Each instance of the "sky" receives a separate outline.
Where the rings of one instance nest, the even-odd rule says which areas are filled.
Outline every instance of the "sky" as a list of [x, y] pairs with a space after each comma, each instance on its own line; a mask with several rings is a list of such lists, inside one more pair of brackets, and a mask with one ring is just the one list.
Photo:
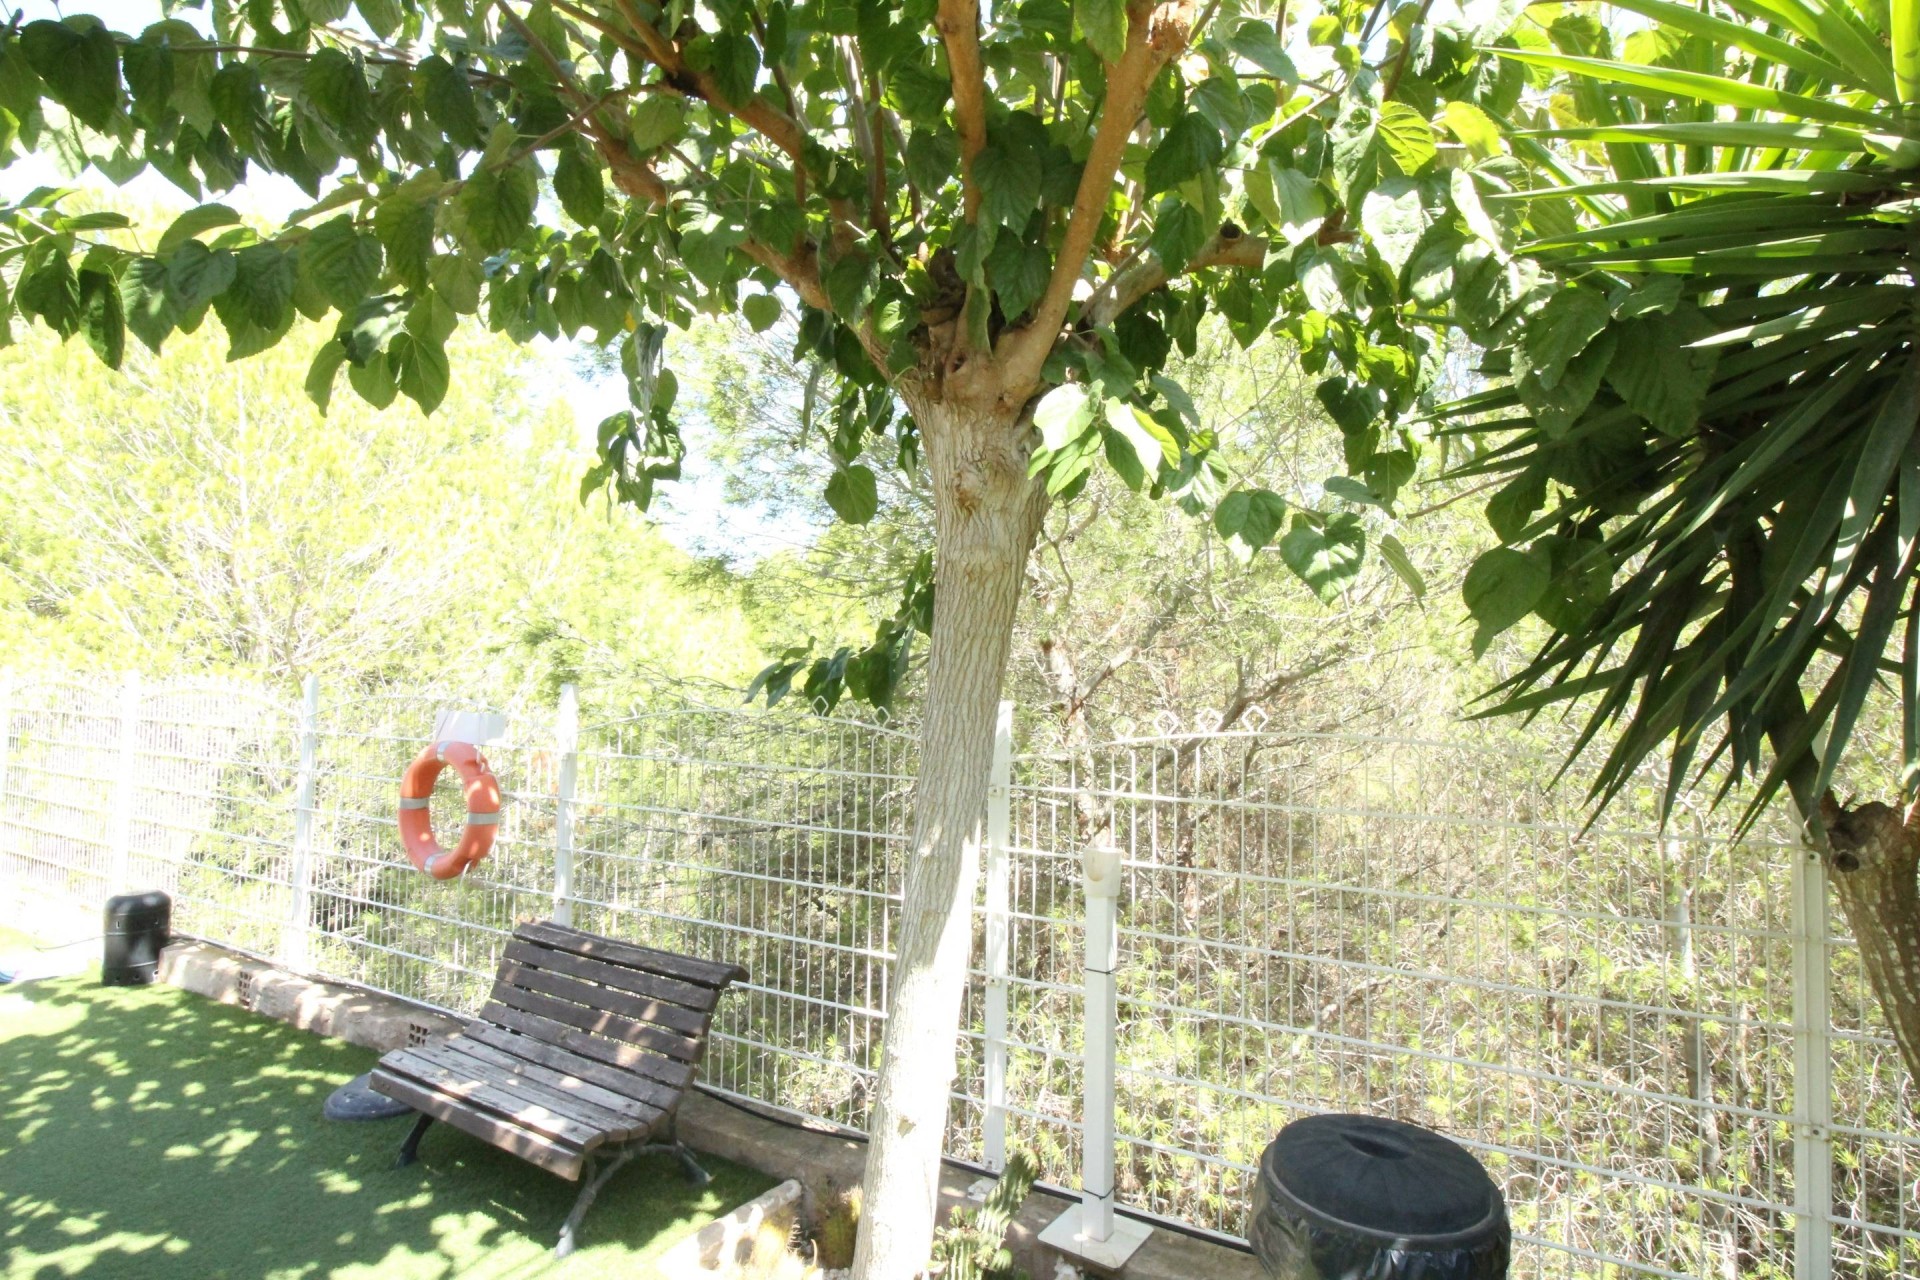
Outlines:
[[[651, 513], [657, 527], [677, 546], [700, 557], [720, 556], [745, 569], [779, 551], [807, 545], [814, 531], [802, 522], [725, 504], [721, 473], [708, 463], [700, 446], [706, 425], [697, 419], [680, 423], [690, 446], [683, 480], [662, 488]], [[578, 357], [579, 343], [542, 340], [531, 345], [537, 368], [529, 388], [558, 398], [571, 412], [579, 428], [582, 447], [590, 447], [598, 423], [628, 406], [623, 378], [595, 376]], [[0, 172], [0, 202], [41, 186], [70, 186], [103, 194], [114, 193], [139, 205], [182, 211], [192, 203], [188, 195], [154, 171], [146, 170], [119, 188], [95, 171], [69, 176], [51, 154], [26, 157]], [[89, 0], [60, 6], [51, 0], [8, 0], [5, 10], [22, 9], [25, 22], [77, 13], [91, 13], [118, 31], [137, 32], [168, 15], [207, 29], [205, 10], [181, 7], [164, 16], [158, 0]], [[232, 192], [209, 196], [248, 217], [274, 225], [314, 201], [287, 178], [256, 173]]]

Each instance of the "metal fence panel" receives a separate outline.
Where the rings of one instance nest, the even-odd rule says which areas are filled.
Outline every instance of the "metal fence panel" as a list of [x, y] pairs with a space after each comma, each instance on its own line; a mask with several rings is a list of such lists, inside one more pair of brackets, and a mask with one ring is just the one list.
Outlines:
[[[1505, 1185], [1519, 1239], [1514, 1276], [1889, 1277], [1920, 1274], [1920, 1147], [1915, 1094], [1868, 995], [1854, 946], [1795, 876], [1804, 856], [1778, 835], [1735, 843], [1706, 815], [1655, 830], [1648, 795], [1633, 795], [1587, 832], [1573, 786], [1550, 790], [1542, 761], [1473, 744], [1288, 733], [1264, 730], [1132, 737], [1072, 754], [1013, 753], [997, 768], [986, 873], [999, 878], [982, 907], [947, 1146], [966, 1159], [1026, 1148], [1052, 1183], [1078, 1185], [1089, 1075], [1082, 1021], [1085, 915], [1080, 852], [1096, 836], [1120, 848], [1118, 1014], [1112, 1035], [1117, 1191], [1124, 1206], [1233, 1236], [1242, 1233], [1253, 1164], [1274, 1130], [1300, 1113], [1353, 1108], [1429, 1123], [1467, 1142]], [[255, 953], [303, 956], [312, 971], [460, 1012], [478, 1007], [512, 926], [563, 911], [581, 927], [740, 962], [753, 976], [723, 1007], [705, 1077], [717, 1091], [853, 1129], [866, 1123], [887, 999], [918, 744], [902, 727], [781, 712], [681, 708], [579, 726], [570, 713], [512, 712], [504, 742], [486, 749], [509, 801], [493, 856], [456, 882], [431, 881], [405, 863], [394, 828], [396, 781], [453, 697], [423, 693], [301, 703], [235, 684], [0, 679], [0, 920], [94, 922], [108, 893], [160, 886], [175, 896], [180, 928]], [[443, 787], [433, 814], [443, 832], [460, 822], [459, 799]]]

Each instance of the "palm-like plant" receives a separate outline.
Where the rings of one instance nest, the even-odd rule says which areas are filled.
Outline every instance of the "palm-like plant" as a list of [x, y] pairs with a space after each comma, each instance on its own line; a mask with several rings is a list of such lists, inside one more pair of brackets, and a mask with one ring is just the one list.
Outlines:
[[1920, 0], [1615, 0], [1649, 24], [1629, 35], [1571, 7], [1548, 26], [1523, 27], [1491, 54], [1526, 68], [1538, 93], [1506, 131], [1514, 155], [1475, 168], [1487, 261], [1455, 268], [1454, 315], [1486, 348], [1503, 385], [1447, 406], [1448, 430], [1473, 434], [1487, 446], [1465, 470], [1508, 477], [1488, 508], [1503, 545], [1478, 561], [1465, 587], [1484, 640], [1532, 611], [1553, 629], [1534, 658], [1494, 690], [1491, 713], [1530, 713], [1579, 700], [1582, 744], [1610, 742], [1594, 791], [1603, 803], [1669, 743], [1668, 795], [1708, 778], [1758, 777], [1749, 817], [1785, 786], [1826, 844], [1828, 869], [1910, 1070], [1920, 1077], [1920, 804], [1838, 807], [1828, 791], [1874, 687], [1897, 685], [1904, 714], [1903, 801], [1920, 791], [1920, 268]]

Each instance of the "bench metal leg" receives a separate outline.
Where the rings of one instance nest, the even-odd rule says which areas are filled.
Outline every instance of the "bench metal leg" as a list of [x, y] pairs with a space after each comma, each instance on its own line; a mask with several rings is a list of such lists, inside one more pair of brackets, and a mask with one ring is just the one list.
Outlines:
[[406, 1167], [417, 1161], [417, 1150], [423, 1134], [435, 1119], [430, 1115], [421, 1114], [404, 1141], [394, 1166], [395, 1170]]
[[630, 1148], [615, 1155], [596, 1175], [592, 1158], [588, 1160], [584, 1185], [561, 1231], [555, 1253], [555, 1259], [564, 1259], [576, 1249], [579, 1228], [600, 1190], [613, 1174], [638, 1153], [638, 1149]]

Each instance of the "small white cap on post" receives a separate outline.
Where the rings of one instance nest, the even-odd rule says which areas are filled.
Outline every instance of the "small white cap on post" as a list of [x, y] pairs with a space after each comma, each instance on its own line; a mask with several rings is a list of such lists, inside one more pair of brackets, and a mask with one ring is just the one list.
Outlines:
[[1119, 896], [1121, 880], [1121, 851], [1112, 845], [1090, 845], [1083, 849], [1081, 856], [1085, 890], [1089, 898], [1114, 899]]

